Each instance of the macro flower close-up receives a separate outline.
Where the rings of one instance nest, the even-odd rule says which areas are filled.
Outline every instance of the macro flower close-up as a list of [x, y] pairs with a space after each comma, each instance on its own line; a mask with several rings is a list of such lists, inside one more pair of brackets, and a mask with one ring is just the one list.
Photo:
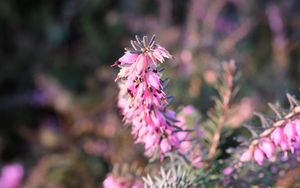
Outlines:
[[33, 1], [1, 0], [0, 5], [0, 139], [0, 188], [236, 188], [291, 188], [300, 186], [300, 44], [300, 3], [296, 0], [282, 1], [212, 0], [99, 0]]

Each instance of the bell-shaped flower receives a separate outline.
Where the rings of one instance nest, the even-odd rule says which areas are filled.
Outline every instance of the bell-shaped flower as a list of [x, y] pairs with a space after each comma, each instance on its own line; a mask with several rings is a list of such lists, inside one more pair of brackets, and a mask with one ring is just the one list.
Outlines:
[[172, 55], [163, 47], [157, 44], [156, 47], [157, 47], [156, 50], [160, 55], [164, 57], [170, 59], [168, 58], [172, 58]]
[[296, 131], [299, 138], [300, 136], [300, 118], [296, 118], [293, 122], [294, 122]]
[[285, 141], [285, 136], [281, 127], [276, 128], [273, 132], [272, 131], [271, 138], [275, 144], [275, 145], [279, 145], [284, 139]]
[[128, 76], [131, 72], [131, 67], [123, 67], [118, 74], [116, 80], [114, 81], [120, 80], [118, 79], [122, 79], [128, 77]]
[[286, 137], [288, 140], [290, 142], [294, 140], [295, 140], [295, 139], [297, 135], [295, 124], [292, 122], [288, 122], [284, 127], [284, 133], [286, 136]]
[[265, 157], [265, 155], [264, 154], [260, 148], [256, 148], [254, 152], [254, 158], [256, 162], [260, 165], [262, 165], [264, 161]]
[[184, 154], [185, 153], [186, 153], [191, 150], [192, 146], [192, 143], [189, 141], [183, 141], [180, 143], [179, 150], [180, 152]]
[[260, 145], [260, 149], [264, 152], [268, 159], [269, 157], [269, 159], [273, 156], [275, 149], [275, 147], [273, 143], [268, 139], [264, 139]]
[[241, 155], [240, 160], [242, 162], [247, 162], [251, 160], [252, 160], [254, 151], [253, 152], [253, 147], [251, 147], [248, 149]]
[[145, 149], [147, 150], [152, 147], [155, 146], [158, 141], [158, 135], [149, 133], [146, 135], [145, 135], [144, 139], [145, 145]]
[[125, 52], [125, 53], [122, 57], [118, 59], [117, 64], [118, 65], [122, 65], [131, 64], [135, 62], [138, 56], [138, 54], [127, 52]]
[[147, 80], [147, 83], [154, 88], [158, 90], [159, 88], [160, 90], [160, 80], [158, 76], [158, 75], [153, 72], [149, 72], [146, 76]]
[[140, 74], [144, 72], [147, 66], [147, 58], [144, 54], [140, 54], [137, 59], [136, 62], [135, 67], [138, 75], [139, 74]]
[[106, 188], [120, 188], [121, 186], [120, 187], [119, 183], [116, 178], [115, 178], [111, 175], [110, 175], [107, 177], [106, 178], [103, 183], [103, 187]]
[[160, 148], [162, 153], [166, 153], [170, 151], [172, 148], [168, 140], [169, 139], [164, 138], [160, 143]]
[[286, 139], [284, 139], [279, 143], [281, 144], [279, 144], [281, 148], [283, 151], [287, 151], [287, 150], [291, 149], [290, 145]]

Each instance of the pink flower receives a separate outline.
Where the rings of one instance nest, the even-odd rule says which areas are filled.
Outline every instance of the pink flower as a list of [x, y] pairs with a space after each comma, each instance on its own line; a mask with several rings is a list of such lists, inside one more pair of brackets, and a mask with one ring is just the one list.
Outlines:
[[288, 150], [290, 146], [288, 142], [286, 141], [288, 140], [282, 140], [279, 145], [280, 145], [280, 146], [283, 151], [287, 151]]
[[110, 175], [106, 177], [106, 178], [103, 182], [103, 187], [106, 188], [142, 188], [144, 187], [142, 182], [141, 181], [132, 179], [132, 177], [116, 177], [112, 175]]
[[121, 188], [121, 186], [115, 178], [111, 175], [110, 175], [104, 180], [103, 185], [103, 187], [106, 188]]
[[4, 166], [1, 170], [0, 184], [0, 188], [18, 188], [21, 186], [22, 180], [24, 174], [24, 170], [22, 165], [20, 164], [14, 163], [16, 164], [11, 164]]
[[192, 146], [192, 143], [189, 141], [182, 141], [180, 144], [179, 149], [180, 153], [187, 153], [191, 150]]
[[147, 150], [153, 147], [153, 145], [156, 145], [159, 141], [158, 135], [154, 133], [155, 134], [148, 133], [144, 138], [145, 145], [145, 149]]
[[262, 149], [256, 148], [254, 152], [254, 158], [256, 162], [260, 165], [262, 165], [264, 161], [265, 157], [263, 152], [260, 150]]
[[278, 145], [284, 140], [285, 140], [285, 136], [284, 135], [281, 127], [279, 127], [275, 129], [271, 135], [271, 138], [277, 146]]
[[145, 69], [148, 65], [147, 56], [145, 54], [141, 54], [139, 55], [138, 56], [138, 57], [135, 63], [134, 62], [134, 67], [136, 72], [134, 73], [139, 74], [140, 74], [144, 73]]
[[289, 141], [292, 142], [293, 139], [297, 136], [298, 136], [296, 131], [295, 124], [292, 122], [288, 122], [284, 127], [284, 133]]
[[230, 166], [228, 167], [223, 170], [223, 174], [227, 176], [231, 174], [232, 174], [232, 173], [234, 170], [234, 168]]
[[160, 89], [160, 81], [158, 75], [153, 72], [149, 72], [151, 73], [147, 74], [147, 81], [148, 85], [149, 85], [155, 89]]
[[300, 121], [299, 117], [294, 120], [295, 127], [298, 137], [300, 137]]
[[[180, 131], [175, 134], [178, 139], [180, 142], [178, 147], [178, 151], [182, 154], [186, 156], [186, 157], [191, 163], [194, 167], [199, 168], [203, 165], [202, 160], [202, 156], [201, 147], [200, 143], [191, 141], [194, 139], [190, 131]], [[178, 123], [177, 121], [176, 125], [184, 130], [187, 130], [188, 123], [188, 119], [191, 119], [196, 111], [194, 107], [190, 105], [189, 105], [185, 107], [178, 113], [177, 117]], [[194, 128], [196, 123], [197, 124], [196, 120], [192, 125]]]
[[142, 182], [140, 181], [136, 181], [132, 186], [131, 188], [144, 188], [144, 186]]
[[253, 148], [250, 148], [248, 149], [241, 155], [240, 160], [242, 162], [246, 162], [252, 160], [253, 156]]
[[123, 67], [125, 68], [121, 69], [117, 76], [116, 80], [124, 78], [126, 78], [130, 75], [131, 71], [130, 67]]
[[295, 141], [292, 146], [296, 151], [299, 151], [296, 153], [300, 152], [300, 138], [298, 137]]
[[182, 112], [187, 115], [191, 115], [196, 112], [196, 110], [192, 105], [188, 105], [186, 106], [182, 109]]
[[275, 150], [275, 146], [274, 145], [270, 140], [266, 139], [264, 140], [263, 140], [260, 146], [260, 149], [264, 152], [267, 157], [268, 158], [270, 159], [272, 157]]
[[138, 54], [134, 54], [129, 52], [125, 52], [125, 54], [120, 58], [119, 59], [117, 62], [117, 65], [122, 65], [131, 64], [136, 61], [136, 60], [138, 56]]
[[168, 140], [167, 139], [163, 139], [160, 143], [160, 148], [163, 153], [166, 153], [170, 151], [172, 147], [171, 146]]

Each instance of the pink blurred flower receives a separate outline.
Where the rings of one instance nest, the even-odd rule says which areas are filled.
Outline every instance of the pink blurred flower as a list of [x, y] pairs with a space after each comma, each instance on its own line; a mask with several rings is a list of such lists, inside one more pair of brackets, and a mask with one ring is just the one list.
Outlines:
[[297, 132], [297, 136], [300, 137], [300, 117], [299, 117], [294, 121], [296, 132]]
[[144, 187], [142, 182], [138, 180], [133, 180], [130, 178], [120, 177], [116, 177], [112, 175], [108, 175], [110, 176], [107, 176], [103, 183], [103, 187], [106, 188], [142, 188]]
[[167, 139], [163, 139], [160, 143], [160, 148], [163, 153], [166, 153], [170, 151], [172, 147], [171, 146], [168, 140]]
[[[192, 118], [194, 116], [193, 115], [197, 114], [196, 109], [191, 105], [187, 105], [189, 106], [186, 106], [178, 113], [177, 118], [178, 122], [175, 124], [183, 130], [187, 130], [185, 131], [179, 131], [176, 135], [177, 137], [180, 141], [178, 148], [179, 152], [185, 155], [188, 160], [190, 160], [191, 163], [194, 167], [198, 168], [202, 167], [203, 163], [202, 162], [202, 157], [201, 146], [199, 142], [193, 142], [194, 138], [191, 133], [188, 129], [188, 120]], [[197, 120], [190, 126], [194, 127], [198, 125], [198, 124]]]
[[275, 147], [271, 140], [267, 139], [266, 139], [264, 140], [263, 140], [260, 146], [260, 149], [264, 152], [267, 157], [268, 158], [270, 159], [273, 155], [275, 151]]
[[242, 162], [246, 162], [252, 160], [253, 156], [253, 148], [250, 148], [246, 150], [241, 156], [240, 161]]
[[103, 187], [106, 188], [122, 188], [122, 187], [116, 179], [111, 175], [110, 175], [104, 180], [103, 185]]
[[254, 152], [254, 158], [256, 162], [260, 165], [262, 165], [265, 158], [264, 153], [260, 150], [262, 149], [256, 148]]
[[126, 52], [117, 62], [118, 65], [133, 64], [131, 63], [135, 62], [138, 56], [137, 54], [133, 54], [129, 52]]
[[228, 167], [223, 170], [223, 174], [227, 176], [231, 174], [232, 174], [232, 173], [234, 170], [234, 168], [230, 166]]
[[272, 141], [273, 140], [276, 145], [280, 144], [285, 138], [281, 127], [277, 128], [273, 131], [273, 132], [270, 137], [271, 137]]
[[16, 163], [14, 164], [5, 165], [1, 170], [0, 184], [0, 188], [18, 188], [21, 186], [22, 180], [24, 173], [23, 165]]
[[283, 131], [286, 136], [286, 137], [289, 142], [292, 142], [294, 138], [296, 138], [297, 135], [298, 137], [296, 130], [296, 128], [294, 122], [288, 122], [284, 127]]

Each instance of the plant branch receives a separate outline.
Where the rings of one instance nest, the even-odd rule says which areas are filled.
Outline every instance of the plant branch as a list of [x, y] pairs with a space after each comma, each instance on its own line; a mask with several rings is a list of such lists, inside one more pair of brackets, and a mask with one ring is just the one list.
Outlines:
[[219, 117], [217, 121], [217, 126], [216, 130], [212, 139], [212, 143], [208, 154], [208, 159], [214, 159], [217, 153], [217, 149], [219, 145], [220, 140], [222, 131], [225, 124], [228, 118], [228, 113], [230, 108], [229, 105], [230, 101], [232, 97], [232, 93], [233, 87], [234, 77], [233, 75], [235, 71], [235, 65], [233, 61], [231, 61], [231, 62], [223, 64], [223, 73], [221, 76], [221, 82], [219, 86], [217, 86], [218, 91], [219, 91], [221, 103], [221, 112]]

